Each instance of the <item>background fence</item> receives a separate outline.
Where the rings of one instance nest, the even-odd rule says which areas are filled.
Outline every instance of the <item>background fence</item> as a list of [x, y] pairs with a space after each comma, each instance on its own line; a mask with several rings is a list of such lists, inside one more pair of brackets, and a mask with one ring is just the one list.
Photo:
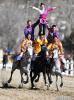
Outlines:
[[64, 74], [64, 75], [73, 76], [74, 76], [74, 63], [73, 59], [70, 59], [66, 60], [66, 66], [67, 70]]

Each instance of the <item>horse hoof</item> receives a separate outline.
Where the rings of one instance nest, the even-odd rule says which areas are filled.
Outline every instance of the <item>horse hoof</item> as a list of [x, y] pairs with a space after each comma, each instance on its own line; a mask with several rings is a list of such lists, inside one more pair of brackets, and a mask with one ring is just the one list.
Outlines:
[[45, 86], [50, 86], [47, 84], [45, 84]]
[[61, 88], [63, 85], [63, 83], [61, 83], [60, 86]]
[[31, 89], [36, 89], [36, 87], [34, 86], [32, 86]]
[[8, 87], [8, 83], [2, 83], [2, 85], [5, 89], [6, 88]]
[[35, 82], [38, 82], [38, 80], [35, 80]]
[[31, 89], [34, 89], [34, 87], [31, 87]]
[[36, 89], [35, 85], [33, 88], [34, 89]]
[[60, 89], [57, 89], [57, 93], [59, 90]]
[[9, 79], [7, 83], [10, 83], [11, 79], [10, 81]]
[[33, 87], [29, 88], [32, 89], [33, 89]]
[[27, 81], [23, 81], [24, 84], [27, 84], [29, 82]]
[[23, 88], [22, 84], [21, 86], [20, 84], [18, 88], [20, 89]]
[[50, 84], [54, 83], [52, 82], [54, 81], [50, 81]]
[[47, 89], [48, 91], [50, 86], [48, 84]]

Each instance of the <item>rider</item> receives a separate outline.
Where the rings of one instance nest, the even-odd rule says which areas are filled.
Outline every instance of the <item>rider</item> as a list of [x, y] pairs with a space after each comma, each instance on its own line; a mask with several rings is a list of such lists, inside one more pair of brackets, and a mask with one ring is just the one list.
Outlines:
[[52, 25], [52, 32], [53, 36], [55, 36], [59, 39], [60, 39], [60, 35], [58, 26], [56, 25]]
[[33, 51], [33, 45], [32, 47], [33, 41], [31, 39], [31, 34], [29, 34], [31, 33], [27, 34], [25, 41], [26, 41], [28, 50], [30, 54], [30, 55], [32, 59]]
[[[31, 7], [36, 10], [40, 13], [40, 16], [38, 20], [39, 28], [39, 35], [41, 35], [43, 33], [44, 36], [45, 34], [46, 27], [48, 23], [48, 19], [47, 19], [49, 11], [50, 12], [51, 12], [57, 8], [55, 7], [50, 7], [50, 6], [47, 8], [46, 8], [44, 3], [41, 3], [40, 5], [40, 9], [35, 7], [36, 6]], [[42, 30], [43, 27], [43, 32]]]
[[57, 25], [52, 25], [51, 27], [47, 27], [48, 29], [48, 40], [50, 37], [54, 37], [55, 35], [60, 41], [60, 36], [59, 29]]
[[34, 30], [38, 23], [38, 21], [35, 23], [33, 25], [31, 20], [28, 20], [27, 22], [27, 26], [25, 27], [24, 32], [25, 37], [27, 37], [28, 34], [31, 34], [31, 40], [34, 41]]
[[48, 42], [45, 36], [46, 35], [42, 35], [40, 36], [34, 41], [33, 46], [34, 44], [34, 50], [33, 48], [34, 54], [33, 58], [34, 57], [37, 56], [41, 50], [41, 46], [43, 45], [47, 45]]
[[53, 42], [48, 45], [48, 47], [50, 58], [54, 57], [53, 56], [53, 50], [56, 49], [58, 50], [59, 54], [60, 61], [65, 65], [63, 66], [62, 67], [61, 69], [64, 71], [66, 70], [65, 66], [66, 68], [65, 64], [66, 66], [66, 61], [64, 57], [64, 51], [61, 41], [56, 37], [58, 36], [54, 36]]
[[21, 43], [20, 50], [19, 54], [16, 58], [17, 61], [20, 61], [24, 53], [25, 51], [26, 53], [27, 47], [27, 43], [26, 39], [23, 39]]
[[43, 45], [47, 45], [48, 42], [45, 36], [43, 35], [39, 36], [34, 42], [34, 53], [37, 54], [41, 51], [41, 46]]

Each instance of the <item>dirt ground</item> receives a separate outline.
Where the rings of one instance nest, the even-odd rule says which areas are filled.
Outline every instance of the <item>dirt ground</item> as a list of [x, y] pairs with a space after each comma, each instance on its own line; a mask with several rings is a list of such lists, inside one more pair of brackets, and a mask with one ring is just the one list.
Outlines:
[[[53, 83], [49, 89], [48, 91], [46, 87], [44, 84], [44, 82], [42, 76], [37, 84], [36, 82], [36, 87], [39, 88], [35, 90], [31, 90], [30, 87], [30, 81], [28, 84], [24, 85], [25, 86], [21, 89], [18, 88], [20, 83], [20, 74], [18, 70], [15, 71], [13, 77], [12, 81], [9, 86], [9, 88], [2, 88], [2, 81], [7, 81], [10, 75], [10, 70], [5, 71], [1, 71], [0, 69], [0, 100], [74, 100], [74, 77], [70, 77], [64, 76], [64, 85], [61, 89], [59, 86], [59, 90], [57, 93], [55, 83], [55, 77], [51, 77], [53, 78]], [[59, 82], [60, 84], [60, 81]]]

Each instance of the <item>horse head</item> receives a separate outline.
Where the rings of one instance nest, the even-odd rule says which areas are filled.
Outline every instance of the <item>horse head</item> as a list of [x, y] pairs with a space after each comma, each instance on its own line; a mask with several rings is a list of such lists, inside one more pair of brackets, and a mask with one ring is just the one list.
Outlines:
[[44, 58], [47, 56], [48, 52], [46, 45], [42, 45], [41, 48], [41, 50], [39, 54], [38, 55]]

